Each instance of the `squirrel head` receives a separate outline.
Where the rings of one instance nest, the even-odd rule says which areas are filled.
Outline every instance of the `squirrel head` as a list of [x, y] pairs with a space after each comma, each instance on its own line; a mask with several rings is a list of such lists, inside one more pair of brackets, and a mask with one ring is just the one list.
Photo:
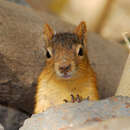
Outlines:
[[52, 28], [47, 24], [45, 24], [44, 29], [45, 51], [46, 49], [46, 67], [47, 67], [53, 71], [58, 78], [61, 78], [65, 80], [72, 79], [81, 75], [87, 70], [87, 66], [89, 65], [88, 61], [87, 52], [87, 45], [86, 36], [87, 30], [85, 22], [81, 22], [76, 28], [73, 33], [66, 32], [64, 33], [57, 33], [55, 34]]

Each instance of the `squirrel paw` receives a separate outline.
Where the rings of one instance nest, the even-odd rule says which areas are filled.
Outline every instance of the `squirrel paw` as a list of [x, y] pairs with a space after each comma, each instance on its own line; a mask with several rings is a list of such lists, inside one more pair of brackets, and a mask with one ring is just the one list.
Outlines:
[[86, 99], [86, 100], [90, 100], [90, 99], [89, 95]]
[[69, 101], [65, 99], [63, 101], [66, 103]]
[[76, 100], [79, 104], [82, 100], [82, 99], [78, 94], [76, 97]]
[[72, 103], [79, 102], [77, 103], [81, 102], [82, 98], [81, 100], [81, 97], [77, 94], [75, 98], [73, 94], [71, 94], [71, 99]]
[[[82, 98], [77, 94], [75, 98], [73, 94], [69, 95], [71, 96], [71, 102], [73, 103], [78, 102], [79, 104], [82, 100]], [[64, 102], [67, 103], [68, 103], [68, 100], [64, 99]], [[89, 100], [89, 97], [86, 99]]]

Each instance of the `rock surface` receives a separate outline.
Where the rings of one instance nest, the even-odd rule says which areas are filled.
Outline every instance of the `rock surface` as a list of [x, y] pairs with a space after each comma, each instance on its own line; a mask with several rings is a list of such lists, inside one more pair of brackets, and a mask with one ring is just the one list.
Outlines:
[[4, 128], [0, 123], [0, 130], [4, 130]]
[[127, 118], [115, 118], [104, 121], [99, 122], [95, 123], [92, 125], [88, 125], [80, 126], [75, 128], [71, 127], [73, 128], [64, 128], [64, 130], [130, 130], [130, 117], [125, 117]]
[[[20, 126], [22, 126], [25, 119], [27, 119], [29, 116], [25, 113], [19, 111], [15, 109], [8, 107], [8, 108], [4, 106], [0, 105], [0, 122], [3, 126], [5, 130], [18, 130]], [[1, 130], [1, 126], [0, 129]]]
[[124, 69], [123, 74], [121, 78], [119, 86], [116, 92], [116, 95], [119, 96], [119, 95], [124, 96], [129, 96], [130, 98], [130, 52], [129, 55]]
[[[37, 78], [41, 71], [44, 65], [44, 57], [43, 52], [44, 48], [43, 33], [42, 35], [43, 24], [47, 23], [51, 25], [57, 32], [72, 31], [75, 27], [62, 21], [55, 17], [45, 13], [41, 14], [37, 13], [31, 9], [23, 6], [17, 5], [11, 2], [0, 0], [0, 67], [0, 103], [7, 104], [31, 113], [34, 105], [35, 85]], [[116, 89], [118, 85], [123, 68], [128, 55], [128, 52], [122, 47], [118, 44], [109, 42], [103, 39], [95, 33], [88, 33], [88, 50], [90, 62], [97, 74], [98, 84], [99, 91], [101, 98], [105, 98], [114, 95]]]
[[110, 119], [110, 118], [129, 117], [130, 117], [130, 98], [126, 97], [113, 97], [103, 100], [97, 101], [91, 102], [93, 101], [87, 101], [87, 100], [80, 103], [69, 103], [57, 106], [53, 108], [48, 109], [47, 111], [40, 114], [33, 115], [33, 116], [25, 121], [24, 126], [19, 130], [62, 130], [66, 129], [65, 130], [70, 127], [78, 127], [79, 125], [83, 126], [84, 125], [89, 125], [95, 122], [99, 122]]

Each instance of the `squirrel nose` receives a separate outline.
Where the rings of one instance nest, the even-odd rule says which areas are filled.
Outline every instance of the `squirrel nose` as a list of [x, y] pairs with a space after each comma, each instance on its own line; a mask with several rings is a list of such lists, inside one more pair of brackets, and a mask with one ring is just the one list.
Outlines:
[[59, 71], [62, 73], [65, 73], [70, 71], [71, 69], [71, 64], [67, 65], [64, 65], [59, 67]]

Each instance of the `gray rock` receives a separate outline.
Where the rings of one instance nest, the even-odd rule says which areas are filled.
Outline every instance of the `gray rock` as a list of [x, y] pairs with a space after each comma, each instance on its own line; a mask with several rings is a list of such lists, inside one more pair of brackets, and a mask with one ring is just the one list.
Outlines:
[[[22, 126], [25, 119], [27, 119], [29, 116], [26, 114], [22, 112], [21, 112], [18, 110], [8, 107], [0, 105], [0, 123], [4, 126], [5, 130], [18, 130], [20, 126]], [[1, 126], [0, 129], [1, 130]]]
[[130, 117], [125, 117], [121, 118], [114, 118], [103, 121], [92, 123], [94, 124], [87, 125], [83, 125], [76, 127], [65, 128], [62, 130], [130, 130]]
[[80, 103], [69, 103], [61, 105], [59, 105], [53, 108], [48, 109], [47, 111], [40, 114], [33, 115], [32, 117], [26, 120], [22, 128], [19, 129], [21, 130], [60, 130], [64, 128], [75, 127], [81, 125], [81, 126], [84, 125], [88, 124], [89, 125], [95, 122], [96, 121], [98, 122], [110, 119], [110, 118], [129, 117], [130, 117], [130, 98], [126, 97], [113, 97], [103, 100], [97, 101], [91, 102], [93, 101], [87, 101], [87, 100]]

